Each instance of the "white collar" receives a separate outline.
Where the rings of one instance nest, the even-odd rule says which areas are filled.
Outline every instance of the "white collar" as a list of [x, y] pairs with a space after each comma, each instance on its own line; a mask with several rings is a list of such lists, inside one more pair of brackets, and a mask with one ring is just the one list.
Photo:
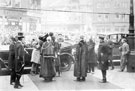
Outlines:
[[18, 40], [18, 42], [22, 44], [22, 41]]

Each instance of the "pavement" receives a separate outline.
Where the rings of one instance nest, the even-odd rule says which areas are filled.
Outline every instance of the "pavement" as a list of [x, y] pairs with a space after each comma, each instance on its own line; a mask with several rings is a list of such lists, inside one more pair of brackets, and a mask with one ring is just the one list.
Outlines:
[[10, 79], [9, 75], [5, 76], [0, 76], [0, 91], [49, 91], [47, 90], [52, 91], [70, 90], [75, 91], [79, 90], [84, 91], [84, 90], [93, 91], [134, 91], [135, 87], [135, 72], [133, 73], [126, 72], [126, 70], [123, 72], [119, 72], [119, 68], [118, 66], [113, 70], [108, 70], [107, 73], [107, 83], [99, 83], [99, 82], [102, 78], [101, 72], [96, 67], [94, 74], [89, 73], [88, 72], [87, 77], [85, 82], [80, 82], [76, 81], [76, 79], [73, 75], [73, 67], [69, 70], [71, 71], [63, 72], [61, 76], [62, 77], [55, 77], [52, 82], [45, 82], [43, 78], [39, 78], [39, 75], [31, 76], [33, 75], [27, 74], [23, 75], [21, 79], [21, 82], [24, 87], [23, 87], [20, 89], [14, 89], [12, 85], [9, 84], [9, 79]]

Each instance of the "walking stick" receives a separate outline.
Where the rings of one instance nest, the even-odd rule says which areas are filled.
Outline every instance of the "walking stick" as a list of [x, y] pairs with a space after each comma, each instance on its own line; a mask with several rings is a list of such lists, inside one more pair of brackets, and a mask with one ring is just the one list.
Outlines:
[[24, 84], [24, 75], [22, 75], [23, 79], [23, 86]]

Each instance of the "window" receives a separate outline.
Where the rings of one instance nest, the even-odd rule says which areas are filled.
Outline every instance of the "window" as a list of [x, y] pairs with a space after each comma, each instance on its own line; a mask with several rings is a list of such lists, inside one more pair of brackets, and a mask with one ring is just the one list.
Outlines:
[[123, 18], [121, 19], [125, 19], [125, 15], [120, 16]]
[[105, 28], [103, 26], [102, 31], [102, 33], [105, 33]]
[[102, 15], [99, 14], [97, 17], [98, 21], [101, 21], [102, 19]]
[[97, 8], [102, 8], [102, 7], [101, 3], [98, 3], [97, 6]]
[[119, 18], [119, 15], [117, 13], [116, 18]]
[[106, 20], [108, 17], [108, 15], [105, 15]]
[[101, 18], [101, 15], [98, 15], [99, 18]]
[[107, 32], [111, 32], [109, 31], [112, 29], [108, 28], [106, 30]]
[[123, 26], [121, 29], [121, 32], [124, 32], [125, 30], [125, 28]]
[[116, 32], [119, 32], [119, 28], [117, 26], [115, 29]]

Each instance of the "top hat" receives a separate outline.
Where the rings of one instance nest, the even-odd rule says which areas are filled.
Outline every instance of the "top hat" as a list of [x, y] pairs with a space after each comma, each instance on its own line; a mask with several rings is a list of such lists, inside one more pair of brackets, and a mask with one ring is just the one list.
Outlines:
[[101, 36], [99, 36], [99, 40], [100, 39], [104, 40], [105, 37]]
[[18, 32], [18, 36], [16, 37], [20, 38], [24, 38], [24, 37], [22, 32]]

